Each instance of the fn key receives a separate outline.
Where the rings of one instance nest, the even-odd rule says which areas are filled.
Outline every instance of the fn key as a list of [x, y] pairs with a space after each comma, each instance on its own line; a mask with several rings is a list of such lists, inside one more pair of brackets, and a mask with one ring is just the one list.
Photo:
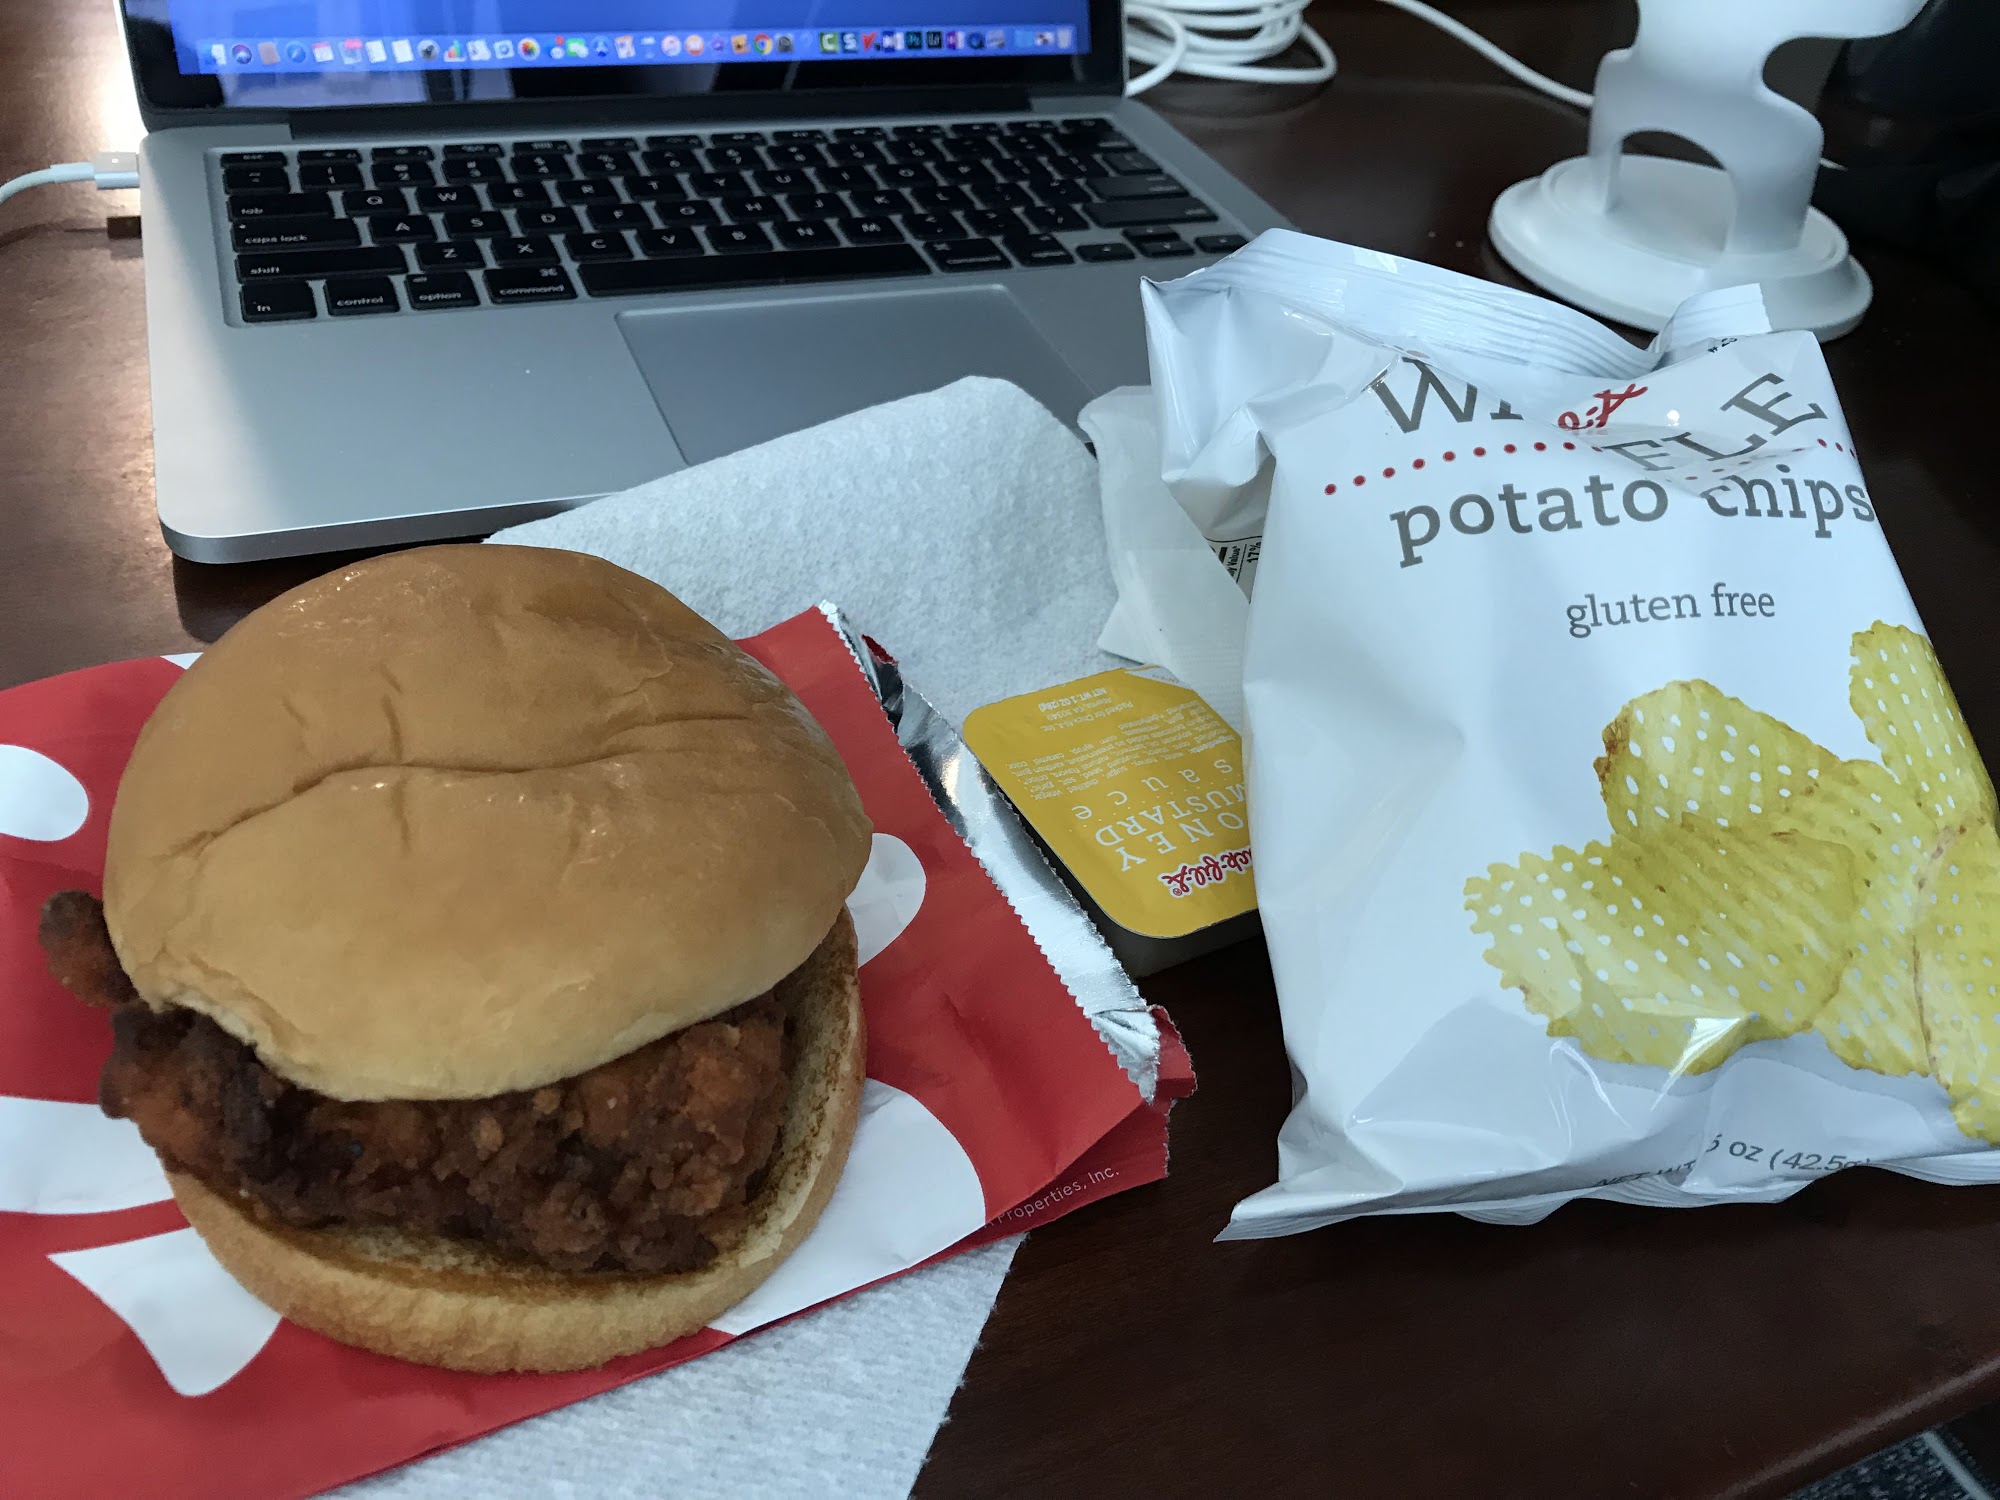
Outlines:
[[274, 281], [249, 284], [242, 289], [242, 310], [245, 322], [256, 323], [311, 319], [317, 316], [317, 307], [311, 286], [303, 281]]

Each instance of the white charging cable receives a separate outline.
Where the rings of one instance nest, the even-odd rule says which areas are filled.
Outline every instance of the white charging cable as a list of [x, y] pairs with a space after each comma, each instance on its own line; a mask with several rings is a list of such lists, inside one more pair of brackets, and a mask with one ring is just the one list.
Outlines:
[[77, 182], [91, 182], [101, 191], [136, 189], [139, 185], [138, 162], [135, 154], [126, 152], [104, 152], [91, 161], [59, 164], [0, 183], [0, 205], [21, 192], [37, 186]]
[[[1127, 82], [1126, 95], [1141, 94], [1176, 73], [1232, 82], [1314, 84], [1332, 79], [1338, 65], [1330, 45], [1302, 18], [1310, 0], [1126, 0], [1126, 53], [1144, 69]], [[1525, 65], [1455, 19], [1418, 0], [1380, 0], [1442, 30], [1522, 82], [1568, 104], [1588, 109], [1592, 95], [1559, 83]], [[1274, 66], [1269, 62], [1302, 41], [1315, 60], [1303, 66]]]

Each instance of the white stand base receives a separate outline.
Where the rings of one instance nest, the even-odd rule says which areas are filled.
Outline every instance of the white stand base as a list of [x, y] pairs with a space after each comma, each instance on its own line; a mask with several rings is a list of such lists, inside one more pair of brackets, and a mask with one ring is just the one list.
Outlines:
[[1840, 230], [1819, 210], [1809, 210], [1799, 244], [1788, 251], [1755, 255], [1726, 254], [1723, 245], [1733, 206], [1727, 174], [1714, 167], [1664, 158], [1628, 155], [1619, 160], [1617, 199], [1609, 209], [1588, 157], [1572, 158], [1508, 189], [1494, 202], [1488, 230], [1501, 255], [1521, 274], [1562, 299], [1609, 319], [1657, 332], [1684, 299], [1696, 293], [1750, 283], [1759, 283], [1774, 329], [1808, 329], [1824, 341], [1855, 327], [1872, 298], [1872, 286]]

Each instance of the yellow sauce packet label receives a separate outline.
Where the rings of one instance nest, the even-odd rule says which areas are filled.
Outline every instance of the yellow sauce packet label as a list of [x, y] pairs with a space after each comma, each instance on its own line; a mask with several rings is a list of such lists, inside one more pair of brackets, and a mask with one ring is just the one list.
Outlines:
[[1108, 918], [1129, 931], [1156, 939], [1184, 936], [1256, 908], [1239, 735], [1195, 693], [1162, 673], [1119, 669], [987, 705], [968, 716], [963, 732], [968, 747]]

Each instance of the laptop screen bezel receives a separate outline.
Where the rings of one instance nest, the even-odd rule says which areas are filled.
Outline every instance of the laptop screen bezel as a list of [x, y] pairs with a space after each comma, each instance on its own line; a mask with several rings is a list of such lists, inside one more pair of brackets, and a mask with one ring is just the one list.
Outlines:
[[[197, 121], [210, 124], [277, 118], [299, 121], [383, 110], [399, 113], [442, 110], [485, 116], [525, 108], [538, 115], [554, 105], [593, 115], [679, 117], [850, 113], [856, 110], [991, 108], [1038, 93], [1120, 94], [1125, 71], [1121, 0], [1088, 0], [1090, 51], [1071, 55], [856, 60], [840, 58], [728, 63], [707, 69], [678, 65], [511, 69], [517, 94], [474, 101], [455, 98], [451, 80], [463, 70], [437, 69], [422, 75], [436, 80], [433, 99], [413, 104], [405, 97], [347, 97], [335, 106], [276, 107], [227, 103], [217, 75], [181, 73], [166, 0], [118, 0], [142, 112], [151, 128]], [[406, 91], [410, 73], [401, 71], [384, 79]], [[704, 74], [714, 86], [696, 90], [686, 85]], [[351, 68], [333, 67], [328, 72], [356, 76]]]

